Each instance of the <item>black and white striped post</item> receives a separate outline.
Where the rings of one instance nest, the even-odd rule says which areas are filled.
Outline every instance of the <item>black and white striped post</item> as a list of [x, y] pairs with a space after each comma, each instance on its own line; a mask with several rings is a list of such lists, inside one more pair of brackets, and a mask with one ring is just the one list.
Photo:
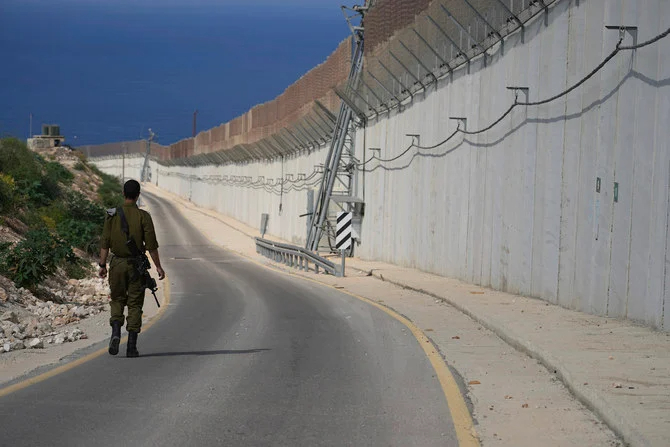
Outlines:
[[352, 225], [352, 212], [341, 212], [337, 214], [336, 237], [336, 249], [341, 250], [342, 260], [341, 272], [342, 276], [345, 276], [345, 250], [350, 248], [352, 241], [351, 237]]

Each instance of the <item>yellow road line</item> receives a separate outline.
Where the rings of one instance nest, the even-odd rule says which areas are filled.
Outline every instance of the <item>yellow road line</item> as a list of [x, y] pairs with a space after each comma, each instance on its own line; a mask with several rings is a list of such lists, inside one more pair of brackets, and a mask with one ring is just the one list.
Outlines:
[[[63, 373], [98, 357], [108, 352], [108, 348], [104, 348], [71, 362], [53, 369], [37, 376], [27, 379], [5, 388], [0, 389], [0, 397], [2, 397], [53, 377]], [[170, 284], [169, 279], [166, 275], [163, 297], [164, 295], [164, 302], [159, 311], [149, 322], [143, 325], [143, 331], [147, 330], [154, 325], [157, 320], [160, 319], [167, 308], [170, 301]], [[127, 336], [120, 341], [124, 344], [127, 340]]]
[[[408, 319], [390, 308], [374, 301], [312, 278], [308, 278], [299, 273], [287, 271], [264, 264], [243, 253], [234, 251], [238, 254], [259, 266], [270, 270], [315, 283], [335, 290], [367, 303], [380, 309], [406, 326], [413, 334], [421, 346], [429, 360], [437, 376], [448, 404], [458, 441], [460, 447], [479, 447], [480, 445], [474, 426], [473, 421], [464, 398], [457, 383], [443, 358], [428, 336]], [[203, 231], [200, 233], [215, 246], [220, 246]], [[208, 213], [189, 207], [193, 211], [198, 211], [215, 219], [221, 221]], [[181, 210], [177, 208], [184, 218], [188, 219]]]
[[[430, 339], [413, 323], [408, 319], [392, 309], [372, 300], [314, 279], [305, 277], [301, 274], [274, 268], [262, 263], [243, 253], [235, 252], [259, 266], [277, 272], [318, 284], [348, 295], [378, 308], [405, 325], [413, 334], [424, 351], [437, 375], [448, 405], [460, 447], [479, 447], [480, 445], [474, 426], [472, 418], [464, 398], [456, 381], [444, 360]], [[201, 231], [204, 236], [217, 247], [219, 245], [205, 233]]]
[[[448, 404], [458, 441], [460, 447], [479, 447], [480, 445], [474, 426], [473, 421], [464, 398], [457, 383], [447, 365], [430, 338], [410, 320], [390, 308], [370, 299], [305, 276], [299, 273], [287, 272], [282, 269], [271, 269], [271, 270], [312, 282], [335, 290], [367, 303], [383, 311], [407, 327], [415, 337], [424, 351], [435, 371]], [[253, 262], [266, 268], [271, 268], [246, 256]]]

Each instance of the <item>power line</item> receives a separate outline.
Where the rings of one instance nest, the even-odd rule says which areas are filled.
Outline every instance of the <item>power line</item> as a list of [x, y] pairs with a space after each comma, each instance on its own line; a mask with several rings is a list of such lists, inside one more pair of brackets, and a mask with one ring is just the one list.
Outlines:
[[497, 119], [489, 125], [481, 129], [474, 131], [469, 131], [460, 128], [460, 123], [455, 131], [443, 140], [431, 146], [420, 146], [413, 143], [398, 156], [384, 160], [373, 155], [370, 159], [362, 163], [356, 165], [363, 168], [369, 163], [377, 159], [381, 164], [370, 170], [362, 169], [366, 172], [371, 172], [382, 166], [381, 163], [388, 163], [397, 160], [406, 154], [413, 148], [431, 150], [444, 145], [460, 133], [467, 135], [475, 135], [487, 132], [504, 120], [517, 106], [535, 106], [547, 104], [568, 95], [570, 93], [582, 85], [596, 74], [621, 51], [634, 50], [648, 46], [670, 35], [670, 27], [669, 29], [649, 40], [636, 45], [622, 46], [623, 36], [623, 32], [614, 50], [602, 60], [603, 61], [584, 77], [567, 89], [551, 97], [542, 100], [531, 102], [528, 101], [524, 102], [518, 101], [518, 95], [515, 99], [514, 103]]

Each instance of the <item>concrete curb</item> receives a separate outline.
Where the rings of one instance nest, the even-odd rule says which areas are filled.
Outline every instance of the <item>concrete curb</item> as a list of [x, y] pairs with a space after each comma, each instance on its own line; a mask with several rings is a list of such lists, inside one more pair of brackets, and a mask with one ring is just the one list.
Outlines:
[[631, 446], [647, 447], [651, 444], [637, 429], [630, 425], [622, 415], [607, 402], [591, 389], [587, 388], [574, 378], [572, 373], [562, 365], [560, 361], [547, 351], [535, 345], [508, 327], [497, 322], [493, 319], [479, 314], [467, 307], [446, 297], [415, 287], [385, 278], [378, 272], [361, 270], [355, 267], [348, 267], [373, 276], [380, 280], [409, 290], [427, 295], [445, 302], [471, 318], [494, 333], [509, 345], [535, 359], [551, 372], [555, 374], [568, 389], [582, 404], [601, 418], [613, 432]]

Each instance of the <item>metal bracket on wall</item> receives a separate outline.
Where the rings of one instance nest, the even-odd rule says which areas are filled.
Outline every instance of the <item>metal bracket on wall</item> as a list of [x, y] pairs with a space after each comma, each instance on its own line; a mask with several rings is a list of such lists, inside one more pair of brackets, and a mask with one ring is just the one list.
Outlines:
[[637, 45], [638, 26], [613, 25], [606, 25], [605, 28], [609, 30], [618, 30], [622, 38], [626, 31], [630, 34], [633, 39], [633, 45]]
[[529, 89], [528, 87], [510, 86], [506, 86], [507, 89], [515, 92], [515, 100], [519, 99], [518, 98], [518, 92], [520, 91], [525, 95], [525, 99], [527, 103], [529, 100]]
[[449, 117], [450, 120], [454, 120], [459, 121], [458, 127], [460, 128], [460, 125], [462, 122], [463, 126], [462, 130], [467, 130], [467, 118], [463, 117]]
[[412, 145], [415, 146], [419, 146], [420, 144], [420, 135], [418, 134], [407, 134], [405, 135], [412, 138]]
[[[625, 36], [625, 32], [631, 35], [633, 41], [633, 45], [637, 45], [638, 39], [638, 26], [614, 25], [607, 25], [604, 27], [608, 30], [619, 30], [619, 36], [622, 43]], [[634, 48], [631, 54], [632, 54], [632, 64], [634, 69], [634, 65], [636, 60], [635, 56], [636, 52]]]

